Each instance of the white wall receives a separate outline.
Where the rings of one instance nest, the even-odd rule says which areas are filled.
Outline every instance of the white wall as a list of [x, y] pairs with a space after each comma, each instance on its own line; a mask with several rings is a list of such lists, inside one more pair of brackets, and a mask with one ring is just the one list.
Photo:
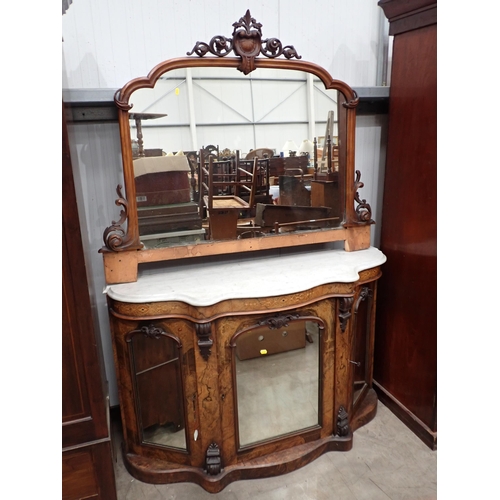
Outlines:
[[209, 42], [214, 35], [231, 36], [234, 24], [249, 9], [252, 16], [262, 25], [263, 38], [277, 37], [285, 45], [293, 45], [303, 60], [314, 62], [326, 68], [335, 78], [346, 81], [351, 87], [376, 85], [381, 11], [376, 0], [319, 0], [310, 2], [275, 0], [214, 0], [209, 2], [200, 0], [106, 0], [74, 0], [66, 14], [62, 18], [64, 65], [63, 71], [69, 88], [119, 88], [134, 77], [146, 75], [155, 65], [164, 60], [185, 55], [199, 41]]
[[[316, 63], [326, 68], [334, 78], [346, 81], [352, 87], [369, 87], [380, 85], [381, 50], [388, 40], [380, 37], [381, 31], [385, 31], [385, 21], [376, 0], [320, 0], [312, 2], [269, 0], [214, 0], [210, 2], [198, 0], [106, 0], [74, 0], [62, 20], [62, 89], [117, 89], [133, 78], [146, 75], [155, 65], [164, 60], [185, 55], [199, 41], [209, 42], [214, 35], [231, 36], [233, 24], [249, 9], [253, 17], [262, 24], [263, 38], [277, 37], [285, 45], [293, 45], [304, 60]], [[96, 325], [102, 339], [106, 372], [109, 381], [111, 406], [118, 404], [118, 399], [105, 297], [102, 292], [105, 285], [101, 257], [98, 251], [102, 246], [102, 233], [106, 227], [119, 218], [119, 207], [115, 206], [117, 184], [121, 183], [121, 160], [118, 124], [69, 124], [71, 152], [77, 190], [92, 300], [96, 314]], [[374, 219], [380, 223], [380, 214], [385, 147], [386, 117], [369, 115], [357, 117], [356, 169], [361, 169], [364, 186], [359, 195], [370, 203]], [[371, 231], [374, 244], [378, 244], [378, 232], [375, 226]]]

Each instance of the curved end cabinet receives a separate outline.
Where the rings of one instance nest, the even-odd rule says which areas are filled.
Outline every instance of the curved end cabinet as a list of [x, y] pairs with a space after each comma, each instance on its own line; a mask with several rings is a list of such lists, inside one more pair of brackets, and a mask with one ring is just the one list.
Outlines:
[[226, 262], [209, 262], [202, 265], [166, 263], [162, 269], [140, 275], [136, 282], [108, 286], [107, 292], [119, 389], [124, 442], [123, 451], [126, 467], [135, 478], [150, 483], [194, 482], [211, 493], [219, 492], [232, 481], [280, 475], [299, 468], [329, 451], [351, 450], [354, 431], [376, 415], [377, 398], [372, 387], [372, 369], [376, 296], [376, 284], [386, 257], [378, 250], [371, 247], [360, 251], [319, 250], [254, 259], [234, 257]]

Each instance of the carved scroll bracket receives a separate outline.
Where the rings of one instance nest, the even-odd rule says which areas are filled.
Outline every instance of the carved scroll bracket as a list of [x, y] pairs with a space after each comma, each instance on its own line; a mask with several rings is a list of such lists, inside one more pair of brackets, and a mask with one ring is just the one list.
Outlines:
[[143, 247], [142, 243], [133, 242], [128, 240], [128, 235], [123, 226], [128, 218], [128, 203], [122, 193], [122, 186], [118, 185], [116, 190], [119, 198], [114, 202], [118, 206], [122, 206], [123, 208], [120, 212], [120, 217], [119, 221], [112, 221], [112, 225], [105, 229], [103, 236], [103, 242], [106, 249], [115, 252], [137, 248], [138, 249]]
[[353, 297], [342, 297], [339, 302], [339, 315], [340, 325], [342, 333], [344, 333], [346, 329], [348, 320], [352, 316], [351, 310], [354, 299]]
[[358, 221], [363, 222], [367, 222], [372, 223], [372, 214], [370, 205], [366, 201], [366, 199], [360, 199], [358, 189], [364, 187], [364, 183], [360, 181], [361, 173], [359, 170], [356, 170], [356, 176], [355, 180], [354, 189], [355, 194], [354, 199], [358, 205], [356, 208], [356, 213], [358, 217]]
[[222, 463], [220, 451], [219, 447], [216, 443], [212, 442], [208, 447], [206, 452], [205, 463], [205, 472], [210, 475], [216, 475], [220, 473], [222, 469]]
[[195, 324], [196, 333], [198, 337], [198, 344], [200, 353], [205, 361], [208, 361], [208, 359], [211, 354], [211, 349], [213, 345], [213, 341], [210, 337], [211, 329], [211, 323]]
[[233, 23], [233, 29], [232, 38], [228, 38], [221, 35], [214, 36], [208, 44], [204, 42], [197, 42], [191, 52], [186, 55], [191, 55], [195, 52], [198, 56], [202, 57], [209, 53], [219, 57], [224, 57], [233, 52], [242, 59], [238, 69], [245, 74], [248, 74], [255, 69], [255, 58], [260, 54], [270, 58], [275, 58], [282, 55], [288, 59], [294, 58], [301, 59], [293, 46], [283, 46], [280, 40], [273, 38], [262, 40], [262, 24], [257, 22], [251, 15], [248, 9], [245, 16], [241, 17], [238, 22]]

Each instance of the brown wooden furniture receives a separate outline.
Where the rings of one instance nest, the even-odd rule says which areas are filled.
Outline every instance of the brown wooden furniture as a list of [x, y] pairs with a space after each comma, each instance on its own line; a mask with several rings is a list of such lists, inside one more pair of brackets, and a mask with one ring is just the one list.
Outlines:
[[[210, 492], [218, 492], [234, 480], [278, 475], [300, 467], [331, 450], [345, 451], [352, 448], [353, 432], [375, 416], [378, 401], [372, 385], [376, 285], [385, 256], [370, 245], [371, 208], [365, 200], [359, 200], [360, 172], [354, 171], [355, 93], [346, 83], [333, 79], [324, 69], [301, 60], [292, 46], [283, 46], [279, 40], [262, 39], [261, 25], [248, 12], [234, 26], [233, 38], [214, 37], [211, 43], [197, 42], [192, 52], [201, 57], [175, 59], [158, 64], [147, 77], [132, 80], [117, 93], [127, 200], [118, 189], [123, 210], [121, 219], [105, 230], [103, 250], [108, 301], [124, 437], [124, 463], [131, 474], [139, 480], [154, 483], [193, 481]], [[203, 243], [165, 249], [143, 250], [138, 239], [136, 189], [132, 176], [130, 151], [129, 100], [135, 90], [152, 86], [168, 70], [193, 67], [234, 68], [247, 75], [256, 68], [308, 72], [318, 77], [339, 104], [339, 209], [332, 218], [332, 207], [257, 204], [255, 217], [246, 226], [236, 227], [238, 215], [254, 206], [258, 176], [263, 177], [256, 157], [251, 170], [238, 167], [238, 157], [227, 159], [201, 151], [198, 171], [200, 216], [205, 206], [210, 224], [211, 239]], [[307, 171], [308, 157], [278, 159], [277, 169], [299, 168], [299, 183]], [[250, 193], [247, 205], [229, 206], [242, 201], [235, 190], [246, 183]], [[154, 272], [138, 272], [139, 264], [173, 260], [154, 267]], [[345, 249], [333, 251], [331, 245], [314, 245], [342, 241]], [[301, 251], [275, 252], [271, 250], [301, 246]], [[230, 254], [229, 258], [211, 259], [217, 255]], [[141, 339], [141, 348], [134, 346], [134, 339]], [[198, 256], [196, 262], [179, 260]], [[255, 344], [262, 342], [257, 356]], [[237, 57], [225, 57], [233, 50]], [[138, 359], [145, 365], [138, 370]]]
[[[103, 236], [104, 247], [100, 250], [103, 256], [106, 281], [112, 283], [136, 280], [139, 264], [169, 260], [247, 252], [342, 241], [347, 252], [368, 248], [371, 219], [371, 209], [366, 200], [360, 200], [357, 191], [362, 184], [359, 180], [360, 174], [354, 167], [354, 155], [356, 108], [359, 100], [352, 88], [344, 82], [333, 78], [325, 69], [303, 60], [292, 45], [283, 46], [277, 38], [263, 38], [262, 27], [248, 12], [233, 25], [232, 37], [213, 37], [211, 43], [197, 42], [188, 56], [164, 61], [155, 66], [147, 76], [133, 79], [115, 94], [115, 102], [118, 108], [125, 188], [118, 186], [116, 204], [122, 207], [120, 218], [105, 229]], [[261, 72], [283, 70], [290, 74], [296, 71], [310, 73], [323, 82], [326, 91], [338, 104], [337, 119], [339, 140], [342, 147], [339, 151], [339, 184], [341, 204], [339, 223], [331, 227], [305, 231], [298, 226], [283, 234], [275, 234], [271, 237], [266, 236], [216, 241], [212, 239], [173, 247], [146, 249], [141, 241], [138, 221], [137, 192], [133, 171], [130, 126], [130, 112], [134, 91], [152, 89], [160, 78], [170, 71], [184, 68], [234, 69], [246, 75], [258, 68]], [[298, 167], [306, 174], [308, 166], [308, 156], [270, 159], [270, 175], [283, 173], [285, 168]], [[200, 205], [200, 217], [205, 216]], [[196, 198], [203, 199], [201, 192]]]
[[[252, 209], [255, 204], [255, 196], [257, 177], [257, 158], [252, 161], [252, 170], [248, 171], [239, 167], [235, 159], [215, 161], [211, 154], [207, 163], [203, 160], [200, 164], [200, 192], [205, 193], [201, 199], [206, 208], [209, 224], [210, 239], [217, 240], [235, 239], [237, 235], [237, 222], [242, 212]], [[245, 190], [249, 196], [248, 203], [237, 195], [240, 190]]]
[[280, 175], [284, 175], [286, 169], [292, 169], [297, 168], [301, 170], [303, 174], [308, 174], [308, 169], [309, 161], [307, 156], [292, 156], [288, 157], [272, 157], [270, 160], [270, 176], [278, 179]]
[[302, 206], [306, 207], [311, 206], [311, 192], [306, 186], [302, 169], [298, 168], [286, 168], [284, 174], [279, 177], [279, 205]]
[[[377, 400], [372, 384], [376, 284], [384, 258], [377, 249], [352, 252], [328, 250], [256, 260], [243, 257], [230, 263], [206, 263], [193, 269], [189, 263], [169, 266], [155, 275], [145, 274], [135, 283], [112, 285], [107, 290], [124, 437], [124, 463], [135, 478], [148, 483], [195, 482], [209, 492], [218, 492], [235, 480], [267, 477], [291, 471], [308, 463], [327, 451], [346, 451], [352, 448], [353, 432], [376, 415]], [[177, 375], [157, 373], [146, 386], [181, 383], [178, 395], [172, 388], [154, 396], [142, 388], [134, 361], [139, 354], [131, 339], [139, 337], [142, 342], [140, 357], [154, 357], [154, 366], [168, 364]], [[288, 401], [287, 412], [291, 417], [310, 407], [314, 409], [311, 418], [283, 431], [278, 413], [272, 413], [278, 399]], [[162, 407], [176, 409], [184, 418], [182, 429], [164, 428], [162, 437], [151, 438], [147, 427], [173, 419], [162, 415]], [[295, 282], [283, 285], [282, 279], [286, 270], [296, 267]], [[161, 353], [157, 343], [167, 340], [176, 356]], [[155, 398], [158, 409], [153, 419], [145, 421], [144, 406], [153, 411]], [[306, 342], [305, 328], [314, 327], [317, 333]], [[278, 422], [278, 430], [269, 434], [272, 421]], [[273, 374], [257, 383], [257, 378], [267, 371]], [[264, 395], [269, 388], [277, 392], [276, 398]], [[305, 393], [293, 392], [304, 383]], [[262, 269], [266, 269], [266, 281], [262, 282]], [[312, 259], [317, 271], [307, 266]], [[255, 344], [262, 341], [262, 347], [256, 352]], [[249, 410], [255, 413], [251, 420], [247, 420]], [[245, 437], [257, 431], [257, 437]], [[255, 406], [258, 395], [261, 406]], [[282, 385], [273, 385], [283, 379]]]
[[62, 500], [77, 500], [91, 498], [106, 500], [117, 499], [112, 459], [112, 450], [109, 425], [109, 410], [105, 380], [101, 359], [100, 346], [97, 341], [99, 336], [95, 334], [82, 244], [65, 117], [63, 109], [62, 146], [62, 227], [63, 231], [62, 266], [63, 287], [62, 292], [62, 484]]
[[245, 157], [247, 159], [252, 159], [256, 157], [260, 159], [268, 158], [272, 158], [273, 154], [273, 150], [268, 148], [258, 148], [248, 152]]
[[377, 391], [382, 401], [426, 443], [433, 448], [437, 447], [436, 398], [437, 374], [437, 221], [436, 213], [437, 186], [437, 94], [436, 63], [437, 7], [436, 2], [421, 0], [410, 2], [398, 0], [383, 0], [379, 3], [390, 22], [390, 33], [394, 38], [391, 78], [387, 151], [381, 234], [381, 248], [389, 259], [380, 282], [374, 369]]

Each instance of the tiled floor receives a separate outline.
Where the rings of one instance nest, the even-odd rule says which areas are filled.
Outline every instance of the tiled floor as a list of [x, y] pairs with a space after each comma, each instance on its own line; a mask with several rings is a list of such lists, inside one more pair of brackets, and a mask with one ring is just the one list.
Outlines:
[[219, 494], [210, 494], [196, 484], [182, 483], [167, 485], [154, 485], [143, 483], [130, 476], [123, 464], [120, 451], [121, 433], [119, 424], [113, 423], [113, 434], [116, 458], [115, 470], [118, 493], [118, 500], [198, 500], [202, 499], [245, 500], [430, 500], [437, 499], [437, 452], [432, 451], [380, 402], [375, 420], [355, 432], [352, 451], [346, 452], [331, 452], [323, 455], [313, 462], [300, 469], [286, 475], [258, 480], [248, 480], [231, 483]]

